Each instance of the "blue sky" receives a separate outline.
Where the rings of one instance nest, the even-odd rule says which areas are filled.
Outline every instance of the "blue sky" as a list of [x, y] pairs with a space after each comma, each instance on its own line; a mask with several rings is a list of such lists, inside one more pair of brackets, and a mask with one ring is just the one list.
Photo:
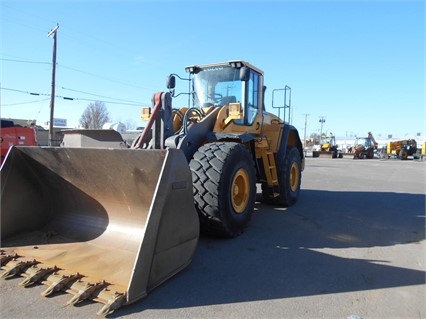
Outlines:
[[[104, 101], [113, 121], [120, 121], [131, 126], [140, 126], [140, 106], [149, 105], [153, 92], [166, 90], [165, 79], [168, 74], [175, 73], [185, 77], [184, 66], [243, 59], [265, 71], [266, 107], [270, 111], [272, 89], [283, 88], [286, 84], [292, 88], [292, 124], [298, 128], [302, 136], [306, 126], [307, 135], [320, 131], [319, 118], [324, 117], [323, 132], [332, 132], [339, 136], [365, 136], [369, 130], [377, 137], [412, 137], [423, 140], [426, 133], [425, 102], [425, 1], [417, 1], [172, 1], [18, 1], [0, 0], [1, 56], [1, 117], [36, 119], [39, 125], [49, 121], [52, 66], [53, 39], [46, 35], [58, 23], [57, 45], [55, 117], [67, 119], [68, 126], [77, 128], [79, 118], [88, 104], [96, 100]], [[174, 107], [184, 106], [188, 99], [174, 99]], [[187, 90], [187, 82], [178, 82], [178, 90]], [[66, 100], [60, 97], [71, 97], [75, 100]]]

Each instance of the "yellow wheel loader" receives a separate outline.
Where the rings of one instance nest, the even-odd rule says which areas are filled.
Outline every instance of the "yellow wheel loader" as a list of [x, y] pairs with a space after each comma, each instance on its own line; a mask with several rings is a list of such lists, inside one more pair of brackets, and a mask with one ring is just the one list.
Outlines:
[[330, 135], [321, 139], [320, 148], [321, 149], [317, 151], [313, 151], [313, 157], [328, 156], [332, 158], [343, 158], [343, 153], [338, 149], [338, 145], [336, 142], [335, 136], [331, 134]]
[[[168, 76], [168, 91], [154, 94], [152, 107], [142, 108], [142, 117], [148, 123], [140, 136], [128, 148], [95, 146], [63, 147], [11, 147], [1, 170], [1, 257], [2, 277], [23, 276], [22, 287], [42, 283], [48, 286], [42, 295], [48, 296], [62, 290], [73, 295], [68, 304], [74, 305], [87, 298], [105, 304], [97, 314], [106, 315], [120, 307], [145, 297], [147, 293], [186, 267], [190, 262], [195, 251], [200, 231], [216, 236], [235, 237], [242, 233], [247, 226], [254, 210], [257, 184], [261, 184], [263, 200], [274, 205], [291, 206], [298, 200], [304, 163], [302, 144], [297, 130], [284, 119], [291, 114], [289, 102], [277, 107], [278, 113], [284, 111], [283, 119], [265, 110], [263, 71], [242, 60], [222, 63], [186, 67], [189, 76], [189, 106], [178, 109], [172, 108], [172, 100], [175, 96], [175, 75]], [[284, 97], [291, 89], [285, 86]], [[91, 134], [91, 144], [95, 140]]]

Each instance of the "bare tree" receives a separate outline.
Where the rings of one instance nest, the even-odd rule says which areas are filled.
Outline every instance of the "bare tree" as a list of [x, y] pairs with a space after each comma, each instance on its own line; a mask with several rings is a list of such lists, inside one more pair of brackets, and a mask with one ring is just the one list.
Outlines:
[[110, 120], [108, 111], [104, 103], [99, 101], [95, 101], [94, 103], [90, 103], [85, 110], [80, 119], [79, 122], [82, 127], [86, 129], [101, 129], [104, 124]]

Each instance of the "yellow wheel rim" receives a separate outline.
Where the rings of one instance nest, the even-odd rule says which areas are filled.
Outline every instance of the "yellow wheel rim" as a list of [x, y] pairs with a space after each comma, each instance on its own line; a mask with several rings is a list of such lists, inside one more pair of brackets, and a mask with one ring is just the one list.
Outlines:
[[290, 171], [290, 185], [289, 185], [292, 192], [296, 192], [298, 189], [299, 184], [300, 174], [297, 163], [293, 163], [291, 166]]
[[239, 169], [236, 173], [234, 177], [232, 182], [231, 197], [232, 205], [235, 212], [240, 213], [244, 212], [244, 211], [247, 206], [249, 200], [250, 188], [250, 180], [247, 171], [243, 169]]

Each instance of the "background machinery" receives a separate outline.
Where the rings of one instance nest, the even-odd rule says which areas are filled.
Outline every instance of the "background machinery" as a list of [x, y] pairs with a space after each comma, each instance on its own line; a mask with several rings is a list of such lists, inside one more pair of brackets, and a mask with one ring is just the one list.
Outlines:
[[[142, 117], [148, 121], [145, 129], [129, 148], [118, 142], [116, 147], [62, 147], [12, 147], [1, 169], [1, 261], [3, 278], [19, 275], [25, 277], [22, 286], [42, 283], [48, 286], [44, 296], [63, 290], [74, 295], [68, 304], [75, 304], [88, 298], [105, 304], [98, 314], [105, 315], [124, 305], [135, 302], [189, 264], [196, 248], [200, 230], [211, 235], [225, 237], [239, 236], [247, 226], [254, 210], [257, 184], [261, 185], [263, 201], [282, 206], [291, 206], [298, 200], [304, 163], [302, 144], [297, 129], [285, 121], [290, 105], [284, 105], [284, 119], [266, 111], [264, 103], [263, 71], [244, 61], [229, 62], [188, 67], [190, 105], [177, 109], [172, 108], [176, 80], [174, 74], [168, 77], [167, 85], [170, 91], [156, 93], [153, 97], [153, 107], [142, 108]], [[73, 138], [73, 143], [79, 144], [82, 140]]]
[[378, 148], [378, 144], [375, 140], [371, 132], [368, 132], [368, 136], [367, 137], [359, 138], [357, 137], [355, 141], [354, 150], [354, 154], [353, 158], [356, 159], [364, 159], [362, 158], [373, 159], [374, 157], [374, 151]]
[[327, 156], [331, 156], [331, 158], [343, 158], [343, 153], [338, 149], [338, 145], [336, 142], [335, 136], [331, 133], [330, 136], [326, 136], [321, 138], [319, 150], [314, 150], [313, 153], [313, 157]]
[[388, 158], [392, 157], [396, 157], [402, 160], [407, 160], [408, 156], [412, 156], [416, 154], [417, 150], [417, 144], [415, 140], [413, 139], [403, 139], [405, 140], [392, 141], [388, 142], [386, 149], [386, 154], [384, 155], [388, 157]]
[[420, 159], [423, 160], [425, 160], [426, 158], [426, 142], [422, 142], [424, 143], [421, 143], [420, 155]]

